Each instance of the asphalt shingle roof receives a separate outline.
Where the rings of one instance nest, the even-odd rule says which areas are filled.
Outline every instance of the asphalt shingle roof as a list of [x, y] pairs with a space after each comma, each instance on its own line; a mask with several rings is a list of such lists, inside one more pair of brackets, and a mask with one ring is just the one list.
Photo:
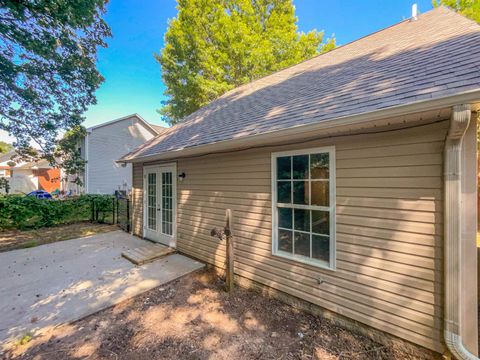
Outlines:
[[156, 131], [158, 135], [160, 135], [167, 130], [169, 129], [166, 127], [162, 127], [164, 126], [157, 125], [150, 123], [148, 124]]
[[419, 16], [417, 20], [407, 20], [316, 57], [234, 89], [187, 117], [182, 121], [122, 158], [128, 160], [228, 140], [245, 137], [377, 110], [399, 105], [457, 94], [469, 90], [480, 89], [480, 25], [444, 7], [440, 7]]

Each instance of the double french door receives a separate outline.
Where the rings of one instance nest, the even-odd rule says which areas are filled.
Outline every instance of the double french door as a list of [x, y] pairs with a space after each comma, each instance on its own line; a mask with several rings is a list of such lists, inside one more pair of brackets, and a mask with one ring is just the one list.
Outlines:
[[144, 236], [149, 239], [174, 248], [176, 244], [175, 238], [176, 220], [176, 165], [162, 166], [148, 166], [144, 168]]

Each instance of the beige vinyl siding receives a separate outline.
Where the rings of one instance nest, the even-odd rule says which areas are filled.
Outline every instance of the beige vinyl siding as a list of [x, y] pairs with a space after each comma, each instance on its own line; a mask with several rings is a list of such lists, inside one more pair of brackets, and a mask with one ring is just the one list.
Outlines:
[[[416, 128], [400, 130], [385, 133], [342, 137], [293, 145], [264, 148], [177, 160], [178, 173], [185, 172], [186, 179], [178, 184], [178, 206], [177, 249], [182, 252], [222, 268], [225, 260], [225, 244], [209, 235], [212, 227], [223, 227], [225, 209], [232, 208], [234, 217], [235, 257], [236, 274], [298, 297], [350, 318], [437, 351], [442, 352], [442, 235], [443, 231], [442, 202], [442, 150], [448, 122], [441, 122]], [[336, 145], [336, 271], [328, 270], [272, 255], [271, 152]], [[134, 227], [140, 234], [141, 216]], [[136, 213], [141, 214], [141, 205], [135, 204]], [[135, 166], [134, 173], [141, 177], [141, 171]], [[138, 202], [142, 192], [136, 191]], [[133, 181], [141, 188], [141, 181]]]
[[143, 235], [142, 227], [143, 225], [143, 164], [133, 164], [132, 171], [132, 185], [132, 205], [133, 203], [132, 212], [132, 230], [134, 234], [141, 236]]

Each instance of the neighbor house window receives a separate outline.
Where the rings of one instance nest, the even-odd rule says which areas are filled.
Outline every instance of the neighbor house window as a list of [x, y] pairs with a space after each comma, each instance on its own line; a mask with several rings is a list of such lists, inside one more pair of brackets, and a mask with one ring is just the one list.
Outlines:
[[335, 268], [335, 154], [334, 147], [326, 147], [306, 150], [277, 153], [272, 153], [272, 170], [273, 234], [273, 254], [318, 266]]
[[4, 169], [0, 169], [0, 177], [6, 177], [6, 170]]

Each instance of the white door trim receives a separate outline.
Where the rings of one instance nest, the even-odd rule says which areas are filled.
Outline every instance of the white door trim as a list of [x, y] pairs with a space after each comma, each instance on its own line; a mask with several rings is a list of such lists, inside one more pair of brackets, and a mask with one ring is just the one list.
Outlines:
[[[155, 241], [174, 248], [176, 247], [177, 219], [177, 168], [176, 163], [167, 163], [163, 164], [143, 166], [143, 171], [143, 237]], [[153, 231], [147, 228], [148, 214], [147, 204], [148, 200], [147, 195], [147, 173], [154, 171], [157, 173], [157, 207], [158, 205], [158, 199], [161, 198], [161, 190], [162, 192], [161, 183], [161, 173], [162, 169], [167, 169], [171, 170], [172, 174], [172, 235], [170, 236], [161, 233], [161, 218], [159, 218], [158, 213], [156, 218], [157, 224], [157, 230]]]

